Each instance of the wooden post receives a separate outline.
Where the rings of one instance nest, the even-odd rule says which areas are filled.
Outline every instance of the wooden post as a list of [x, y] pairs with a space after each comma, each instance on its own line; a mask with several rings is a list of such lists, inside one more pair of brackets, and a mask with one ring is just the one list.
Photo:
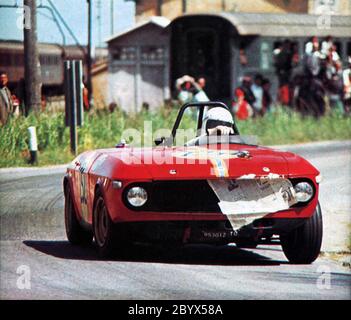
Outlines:
[[25, 23], [24, 30], [24, 49], [25, 71], [25, 83], [26, 93], [25, 98], [26, 110], [33, 110], [39, 112], [41, 109], [41, 89], [42, 85], [41, 80], [41, 72], [38, 48], [37, 37], [37, 15], [36, 0], [24, 0], [24, 17], [30, 19], [30, 24]]
[[113, 36], [114, 34], [114, 0], [110, 0], [110, 35]]
[[87, 86], [88, 92], [89, 108], [91, 108], [93, 103], [92, 102], [92, 93], [93, 89], [92, 80], [92, 1], [94, 0], [87, 0], [88, 4], [88, 37], [87, 68]]

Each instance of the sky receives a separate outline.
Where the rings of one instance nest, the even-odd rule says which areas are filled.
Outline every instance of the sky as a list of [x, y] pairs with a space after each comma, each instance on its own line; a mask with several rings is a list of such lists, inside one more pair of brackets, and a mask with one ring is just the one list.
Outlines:
[[[83, 45], [87, 43], [87, 0], [51, 0], [58, 10], [79, 41]], [[110, 6], [111, 0], [93, 0], [93, 37], [94, 45], [99, 46], [99, 44], [106, 45], [102, 42], [107, 39], [111, 34], [110, 11]], [[23, 40], [23, 30], [17, 27], [17, 22], [20, 18], [20, 13], [22, 10], [14, 8], [0, 8], [0, 40]], [[55, 43], [62, 44], [63, 39], [56, 24], [52, 20], [50, 11], [44, 8], [38, 8], [38, 40], [41, 42]], [[118, 0], [114, 0], [114, 34], [118, 33], [133, 26], [135, 19], [135, 5], [133, 1]], [[22, 6], [24, 0], [0, 0], [0, 5], [13, 5], [17, 3]], [[67, 45], [75, 43], [73, 39], [65, 29]], [[37, 0], [37, 5], [49, 6], [48, 0]], [[101, 24], [98, 21], [99, 12], [101, 12]], [[97, 9], [100, 2], [101, 4], [101, 10]], [[101, 33], [99, 26], [101, 25]]]

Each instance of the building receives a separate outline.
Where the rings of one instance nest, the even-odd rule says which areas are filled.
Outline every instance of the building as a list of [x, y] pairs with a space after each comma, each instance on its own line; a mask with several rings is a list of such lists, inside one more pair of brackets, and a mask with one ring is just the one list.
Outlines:
[[131, 29], [123, 33], [108, 39], [109, 61], [108, 77], [109, 87], [109, 103], [115, 103], [127, 111], [139, 112], [143, 106], [148, 107], [151, 109], [162, 106], [166, 100], [170, 100], [169, 49], [169, 30], [165, 31], [171, 21], [163, 17], [153, 17], [149, 21], [142, 23]]
[[[218, 12], [210, 14], [188, 14], [180, 16], [171, 22], [165, 18], [155, 17], [122, 34], [116, 36], [108, 40], [109, 56], [109, 102], [114, 102], [127, 111], [137, 112], [146, 104], [152, 109], [160, 107], [171, 97], [176, 79], [186, 74], [196, 77], [205, 77], [207, 81], [206, 92], [211, 100], [219, 100], [227, 103], [233, 99], [234, 91], [239, 85], [243, 76], [253, 76], [259, 73], [270, 80], [272, 84], [272, 93], [275, 98], [278, 84], [273, 61], [273, 52], [286, 38], [292, 42], [300, 59], [304, 53], [305, 45], [314, 34], [322, 39], [328, 35], [333, 35], [340, 55], [345, 63], [351, 54], [351, 18], [344, 16], [331, 16], [326, 20], [322, 16], [305, 14], [267, 14]], [[243, 51], [247, 59], [247, 64], [243, 64], [240, 58]]]
[[197, 14], [200, 13], [214, 13], [218, 12], [241, 13], [290, 13], [313, 14], [329, 13], [337, 15], [351, 15], [351, 1], [347, 0], [138, 0], [136, 8], [136, 17], [137, 21], [142, 21], [146, 20], [152, 16], [164, 16], [169, 19], [173, 19], [185, 13]]

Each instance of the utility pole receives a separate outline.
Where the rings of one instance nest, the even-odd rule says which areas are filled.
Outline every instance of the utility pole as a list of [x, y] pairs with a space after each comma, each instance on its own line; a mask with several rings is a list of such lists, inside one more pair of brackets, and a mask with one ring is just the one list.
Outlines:
[[92, 105], [92, 92], [93, 88], [92, 81], [92, 1], [94, 0], [87, 0], [88, 6], [88, 42], [87, 63], [87, 85], [88, 93], [89, 107], [93, 106]]
[[101, 5], [101, 0], [97, 0], [97, 13], [98, 31], [98, 46], [101, 46], [102, 44], [102, 20]]
[[26, 90], [25, 103], [27, 111], [32, 110], [39, 112], [41, 109], [41, 89], [42, 85], [41, 80], [41, 72], [38, 48], [37, 33], [37, 13], [36, 0], [24, 0], [24, 19], [29, 19], [30, 23], [28, 25], [26, 20], [24, 26], [24, 49], [25, 71], [25, 82]]
[[114, 34], [114, 0], [110, 0], [110, 33], [112, 37]]
[[187, 11], [187, 0], [182, 0], [182, 12], [184, 15]]
[[163, 0], [157, 0], [157, 14], [158, 16], [162, 16], [162, 10]]

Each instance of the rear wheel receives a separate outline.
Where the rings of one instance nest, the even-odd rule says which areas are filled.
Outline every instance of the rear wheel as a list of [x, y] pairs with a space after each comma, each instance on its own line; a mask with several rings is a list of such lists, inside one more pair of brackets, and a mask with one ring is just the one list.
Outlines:
[[289, 233], [289, 234], [285, 236], [281, 236], [281, 242], [284, 253], [288, 259], [290, 263], [299, 264], [310, 264], [316, 260], [320, 252], [322, 241], [323, 231], [322, 214], [321, 209], [319, 203], [313, 215], [305, 224]]
[[65, 205], [64, 209], [65, 215], [65, 225], [67, 238], [70, 243], [74, 245], [87, 245], [91, 244], [93, 237], [92, 232], [85, 230], [80, 224], [77, 218], [76, 212], [73, 201], [70, 189], [68, 186], [65, 192]]

